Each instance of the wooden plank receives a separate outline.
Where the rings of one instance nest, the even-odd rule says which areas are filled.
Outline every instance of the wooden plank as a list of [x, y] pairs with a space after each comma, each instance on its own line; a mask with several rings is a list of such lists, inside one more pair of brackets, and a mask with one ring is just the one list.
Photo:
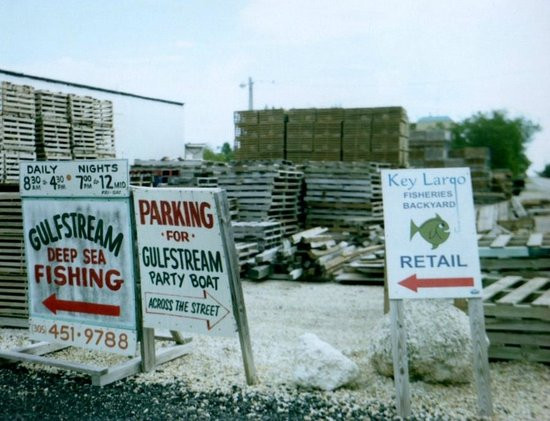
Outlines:
[[228, 257], [229, 261], [229, 281], [233, 308], [233, 312], [237, 325], [246, 380], [248, 385], [252, 385], [257, 383], [258, 379], [254, 362], [246, 309], [244, 302], [244, 298], [239, 276], [239, 264], [231, 227], [231, 223], [226, 191], [222, 191], [214, 196], [216, 205], [216, 209], [220, 218], [220, 226], [223, 242], [224, 251]]
[[476, 385], [477, 397], [478, 415], [485, 417], [491, 417], [493, 413], [492, 397], [488, 357], [488, 345], [484, 322], [483, 304], [481, 298], [473, 298], [469, 300], [468, 309], [473, 351], [474, 377]]
[[529, 238], [526, 245], [529, 247], [538, 247], [542, 246], [543, 240], [543, 233], [532, 233], [529, 237]]
[[46, 365], [75, 371], [92, 376], [107, 373], [107, 368], [102, 368], [97, 366], [72, 362], [45, 357], [39, 355], [35, 355], [12, 351], [0, 351], [0, 359], [6, 359], [12, 361], [22, 361]]
[[396, 407], [398, 416], [405, 418], [409, 417], [411, 413], [408, 361], [406, 337], [404, 310], [403, 300], [390, 300], [390, 308], [392, 348], [394, 376], [394, 380], [396, 392]]
[[546, 291], [539, 297], [530, 304], [533, 306], [550, 307], [550, 289]]
[[500, 304], [517, 304], [534, 292], [543, 287], [550, 279], [548, 278], [539, 277], [531, 279], [526, 283], [515, 289], [509, 293], [495, 301]]
[[488, 286], [483, 289], [483, 301], [487, 301], [494, 296], [506, 288], [512, 285], [521, 279], [521, 276], [507, 276]]
[[491, 243], [490, 247], [493, 248], [505, 247], [512, 237], [510, 234], [501, 234]]

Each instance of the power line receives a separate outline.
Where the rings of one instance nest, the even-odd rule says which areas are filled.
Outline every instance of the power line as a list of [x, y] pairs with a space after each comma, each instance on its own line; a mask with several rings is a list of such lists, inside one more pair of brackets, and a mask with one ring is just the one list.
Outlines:
[[166, 99], [150, 97], [126, 92], [98, 87], [95, 86], [77, 83], [61, 80], [38, 76], [25, 74], [23, 73], [0, 69], [0, 74], [3, 74], [16, 77], [41, 81], [55, 84], [59, 84], [79, 88], [112, 94], [117, 95], [130, 97], [143, 100], [156, 102], [183, 107], [184, 103]]

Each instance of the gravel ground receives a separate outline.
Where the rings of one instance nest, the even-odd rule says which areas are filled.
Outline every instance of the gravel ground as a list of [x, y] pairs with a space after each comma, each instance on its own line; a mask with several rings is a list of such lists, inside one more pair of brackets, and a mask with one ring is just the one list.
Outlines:
[[[141, 374], [102, 388], [90, 386], [87, 378], [74, 373], [26, 363], [1, 367], [0, 372], [0, 419], [224, 419], [269, 419], [332, 419], [336, 420], [391, 419], [395, 417], [393, 380], [376, 374], [369, 360], [369, 339], [382, 315], [383, 287], [341, 285], [332, 283], [305, 283], [269, 281], [260, 283], [243, 282], [255, 361], [260, 383], [253, 387], [246, 386], [238, 340], [212, 337], [194, 337], [192, 353], [158, 367], [154, 372]], [[491, 363], [492, 390], [496, 420], [550, 420], [550, 367], [540, 364], [521, 362]], [[304, 332], [311, 332], [340, 350], [359, 365], [362, 374], [355, 384], [332, 392], [305, 391], [298, 388], [292, 382], [293, 353], [299, 338]], [[413, 419], [476, 419], [476, 401], [474, 385], [446, 386], [413, 381], [411, 385]], [[121, 357], [71, 348], [52, 355], [58, 358], [109, 366], [125, 360]], [[0, 348], [8, 349], [28, 343], [25, 330], [0, 329]]]

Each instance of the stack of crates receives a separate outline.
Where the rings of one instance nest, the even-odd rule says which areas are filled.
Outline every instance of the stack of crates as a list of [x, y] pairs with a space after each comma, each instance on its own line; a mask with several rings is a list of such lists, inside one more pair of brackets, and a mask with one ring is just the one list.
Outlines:
[[72, 156], [71, 153], [71, 127], [69, 123], [68, 106], [68, 95], [63, 93], [55, 93], [44, 90], [39, 90], [35, 92], [36, 113], [36, 130], [37, 154], [39, 159], [44, 160], [70, 160]]
[[235, 149], [236, 158], [242, 160], [247, 160], [258, 159], [259, 129], [258, 125], [259, 121], [257, 111], [239, 111], [234, 113], [235, 133]]
[[263, 110], [258, 113], [259, 124], [258, 129], [259, 140], [258, 147], [258, 159], [285, 159], [285, 129], [286, 117], [283, 109], [272, 109], [270, 110]]
[[2, 82], [0, 86], [0, 183], [17, 183], [19, 178], [19, 161], [31, 161], [36, 159], [35, 131], [35, 109], [34, 88], [22, 85], [17, 85], [7, 82]]
[[314, 133], [316, 118], [315, 109], [310, 108], [308, 109], [292, 109], [287, 112], [288, 119], [286, 129], [286, 159], [296, 162], [302, 162], [310, 160], [313, 151]]
[[396, 166], [408, 166], [408, 144], [409, 130], [407, 114], [402, 107], [382, 107], [380, 108], [359, 108], [293, 109], [286, 111], [281, 109], [235, 112], [235, 123], [236, 133], [235, 140], [236, 158], [241, 159], [286, 159], [294, 162], [317, 161], [369, 161], [386, 162]]

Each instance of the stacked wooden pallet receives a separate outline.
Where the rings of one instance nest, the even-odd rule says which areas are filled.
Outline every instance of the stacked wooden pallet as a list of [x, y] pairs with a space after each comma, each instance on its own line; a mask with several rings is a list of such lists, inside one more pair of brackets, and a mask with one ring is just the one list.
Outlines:
[[310, 160], [313, 152], [314, 133], [316, 118], [316, 110], [312, 108], [307, 109], [292, 109], [287, 112], [287, 116], [288, 120], [286, 128], [286, 159], [295, 162], [301, 162]]
[[233, 221], [232, 225], [235, 242], [254, 242], [258, 244], [258, 250], [261, 252], [267, 249], [279, 246], [282, 240], [282, 230], [280, 222], [276, 221], [250, 221], [246, 222], [240, 221]]
[[43, 160], [72, 160], [71, 141], [71, 125], [67, 123], [56, 122], [56, 121], [42, 120], [38, 122], [36, 130], [36, 146], [38, 159]]
[[219, 176], [229, 171], [226, 163], [219, 162], [192, 160], [164, 160], [160, 161], [154, 160], [136, 160], [130, 169], [130, 180], [132, 185], [149, 186], [200, 187], [217, 187]]
[[285, 127], [286, 117], [283, 109], [272, 109], [270, 110], [263, 110], [258, 113], [259, 124], [258, 125], [258, 154], [257, 159], [285, 159]]
[[361, 232], [367, 229], [369, 224], [380, 222], [383, 217], [382, 210], [380, 176], [380, 167], [387, 167], [387, 164], [363, 162], [320, 162], [310, 161], [301, 167], [304, 173], [306, 193], [305, 197], [306, 227], [321, 225], [344, 231]]
[[431, 161], [439, 161], [446, 160], [449, 155], [451, 140], [451, 133], [449, 130], [437, 129], [431, 130], [411, 130], [409, 137], [409, 165], [413, 167], [424, 168], [432, 168]]
[[346, 109], [343, 124], [342, 152], [344, 161], [353, 161], [362, 160], [386, 162], [396, 166], [407, 166], [409, 150], [409, 130], [407, 114], [402, 107], [379, 107], [377, 108], [362, 108]]
[[71, 124], [71, 137], [72, 155], [74, 159], [101, 159], [116, 158], [115, 149], [112, 102], [107, 100], [99, 100], [95, 98], [85, 96], [69, 95], [68, 99], [68, 110], [69, 120]]
[[254, 221], [275, 220], [281, 223], [284, 235], [292, 234], [298, 230], [298, 205], [303, 173], [297, 170], [295, 166], [282, 162], [252, 162], [248, 163], [242, 162], [234, 165], [228, 173], [220, 176], [218, 185], [226, 190], [228, 198], [234, 198], [238, 200], [239, 216], [240, 221]]
[[484, 277], [483, 282], [484, 286], [483, 295], [486, 331], [490, 341], [489, 352], [489, 357], [495, 359], [515, 359], [550, 363], [550, 280], [549, 276], [527, 278], [520, 276], [514, 276], [496, 277]]
[[105, 100], [95, 100], [94, 105], [96, 122], [94, 126], [95, 147], [97, 158], [102, 159], [116, 158], [114, 126], [114, 120], [113, 105], [111, 101]]
[[2, 82], [0, 86], [0, 183], [17, 183], [19, 176], [19, 161], [31, 161], [36, 159], [35, 135], [35, 113], [34, 90], [31, 86], [17, 85], [6, 82]]
[[509, 234], [495, 235], [493, 234], [479, 235], [478, 242], [481, 266], [484, 271], [530, 271], [550, 270], [550, 233]]
[[242, 111], [235, 113], [235, 142], [236, 156], [240, 159], [287, 159], [295, 162], [314, 161], [352, 161], [363, 160], [388, 162], [400, 166], [406, 166], [408, 161], [408, 120], [405, 110], [400, 107], [383, 107], [381, 108], [365, 108], [345, 109], [341, 108], [276, 110]]
[[255, 159], [259, 159], [259, 119], [257, 111], [238, 111], [234, 113], [235, 131], [235, 154], [236, 158], [242, 160]]
[[23, 226], [20, 193], [12, 192], [0, 192], [0, 248], [0, 326], [24, 326], [28, 317], [27, 300], [27, 280], [23, 233]]

